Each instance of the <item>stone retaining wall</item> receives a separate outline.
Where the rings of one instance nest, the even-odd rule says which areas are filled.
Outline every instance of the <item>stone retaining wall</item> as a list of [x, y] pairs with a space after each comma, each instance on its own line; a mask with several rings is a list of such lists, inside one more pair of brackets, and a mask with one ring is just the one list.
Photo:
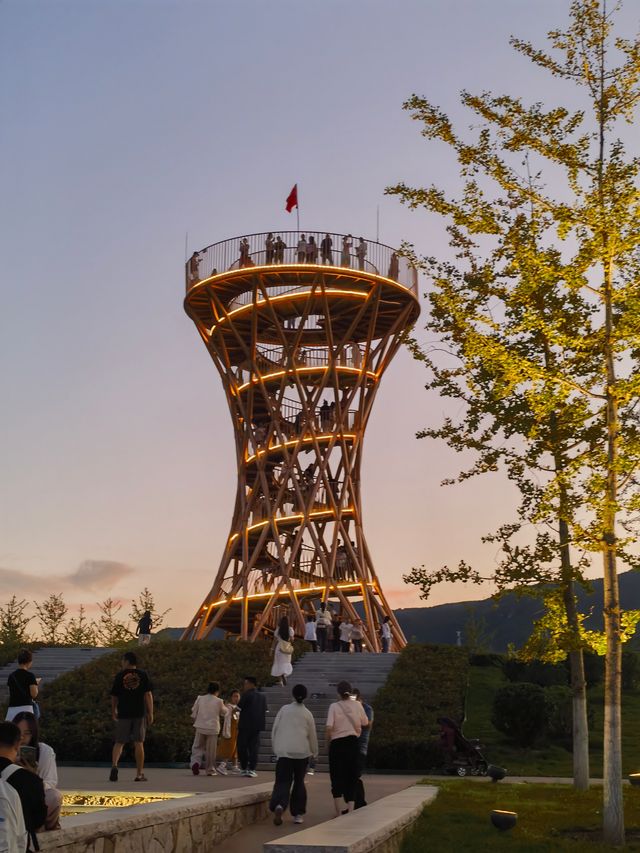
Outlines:
[[199, 794], [183, 798], [134, 806], [124, 809], [113, 809], [65, 818], [61, 830], [44, 833], [38, 836], [42, 853], [138, 853], [206, 853], [211, 847], [242, 828], [266, 817], [271, 784], [266, 784], [208, 794]]

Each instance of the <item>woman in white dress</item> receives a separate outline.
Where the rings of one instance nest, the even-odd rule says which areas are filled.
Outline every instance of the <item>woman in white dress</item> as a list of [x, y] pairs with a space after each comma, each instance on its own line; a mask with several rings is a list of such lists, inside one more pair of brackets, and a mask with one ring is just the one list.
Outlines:
[[52, 747], [40, 741], [37, 721], [35, 715], [30, 712], [19, 712], [12, 721], [21, 729], [21, 747], [30, 747], [34, 750], [32, 756], [21, 755], [19, 763], [27, 769], [33, 770], [42, 779], [45, 791], [45, 800], [47, 808], [47, 815], [44, 826], [45, 830], [54, 830], [60, 827], [59, 819], [62, 802], [62, 793], [57, 789], [58, 779], [55, 753]]
[[286, 685], [286, 677], [290, 675], [293, 670], [291, 660], [293, 649], [294, 630], [289, 625], [288, 618], [284, 615], [280, 620], [278, 627], [274, 635], [274, 642], [273, 649], [274, 655], [273, 664], [271, 670], [271, 675], [277, 678], [281, 685]]

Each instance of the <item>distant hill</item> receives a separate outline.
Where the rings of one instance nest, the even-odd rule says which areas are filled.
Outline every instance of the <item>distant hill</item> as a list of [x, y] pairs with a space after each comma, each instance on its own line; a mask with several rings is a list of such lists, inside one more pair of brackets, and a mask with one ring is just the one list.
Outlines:
[[[465, 633], [473, 622], [486, 638], [489, 649], [496, 652], [505, 652], [509, 643], [521, 647], [530, 635], [534, 620], [542, 614], [541, 601], [527, 596], [520, 597], [510, 593], [498, 601], [488, 599], [447, 604], [430, 607], [409, 608], [396, 610], [395, 614], [407, 638], [422, 642], [455, 644], [457, 639], [457, 631], [461, 631], [463, 644], [465, 640]], [[602, 629], [603, 587], [602, 578], [591, 582], [593, 592], [589, 595], [580, 588], [577, 593], [579, 607], [582, 612], [592, 611], [592, 615], [586, 621], [587, 626], [597, 630]], [[625, 609], [640, 608], [640, 572], [627, 571], [619, 576], [621, 605]], [[638, 631], [632, 643], [638, 647]]]
[[[525, 643], [531, 632], [534, 620], [542, 614], [541, 602], [537, 599], [526, 596], [519, 597], [509, 593], [498, 601], [489, 598], [481, 600], [394, 610], [407, 639], [419, 642], [446, 644], [456, 644], [458, 630], [462, 635], [462, 643], [466, 642], [471, 623], [475, 623], [476, 628], [486, 639], [488, 651], [505, 652], [510, 643], [519, 648]], [[578, 589], [578, 604], [581, 612], [593, 611], [586, 621], [587, 626], [595, 630], [602, 630], [603, 588], [602, 578], [591, 582], [593, 592], [589, 596], [583, 589]], [[628, 571], [619, 575], [621, 605], [625, 609], [640, 609], [640, 572]], [[165, 628], [157, 635], [162, 638], [178, 640], [185, 628]], [[630, 644], [630, 648], [640, 649], [640, 629]], [[224, 632], [215, 630], [213, 639], [223, 639]], [[362, 612], [362, 608], [356, 605], [357, 611]]]

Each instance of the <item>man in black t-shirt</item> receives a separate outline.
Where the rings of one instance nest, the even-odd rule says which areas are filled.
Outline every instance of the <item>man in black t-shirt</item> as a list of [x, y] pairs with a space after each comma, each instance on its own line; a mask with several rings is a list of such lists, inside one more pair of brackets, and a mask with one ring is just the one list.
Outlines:
[[38, 694], [38, 687], [40, 680], [30, 671], [32, 664], [32, 653], [27, 649], [22, 649], [17, 656], [18, 668], [10, 674], [7, 680], [9, 691], [9, 706], [6, 716], [6, 720], [11, 721], [19, 713], [23, 711], [34, 712], [33, 702]]
[[118, 781], [118, 763], [125, 743], [131, 740], [134, 744], [137, 775], [134, 781], [147, 781], [144, 772], [144, 742], [147, 725], [153, 724], [153, 688], [147, 673], [137, 668], [137, 656], [132, 652], [125, 652], [122, 660], [123, 668], [115, 677], [111, 691], [112, 717], [116, 724], [110, 776], [110, 781]]

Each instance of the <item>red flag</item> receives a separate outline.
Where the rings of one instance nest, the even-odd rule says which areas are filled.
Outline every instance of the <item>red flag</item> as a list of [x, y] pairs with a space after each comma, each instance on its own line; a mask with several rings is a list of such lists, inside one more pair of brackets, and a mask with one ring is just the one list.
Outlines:
[[294, 207], [298, 207], [297, 186], [296, 183], [293, 187], [286, 200], [286, 211], [291, 212]]

